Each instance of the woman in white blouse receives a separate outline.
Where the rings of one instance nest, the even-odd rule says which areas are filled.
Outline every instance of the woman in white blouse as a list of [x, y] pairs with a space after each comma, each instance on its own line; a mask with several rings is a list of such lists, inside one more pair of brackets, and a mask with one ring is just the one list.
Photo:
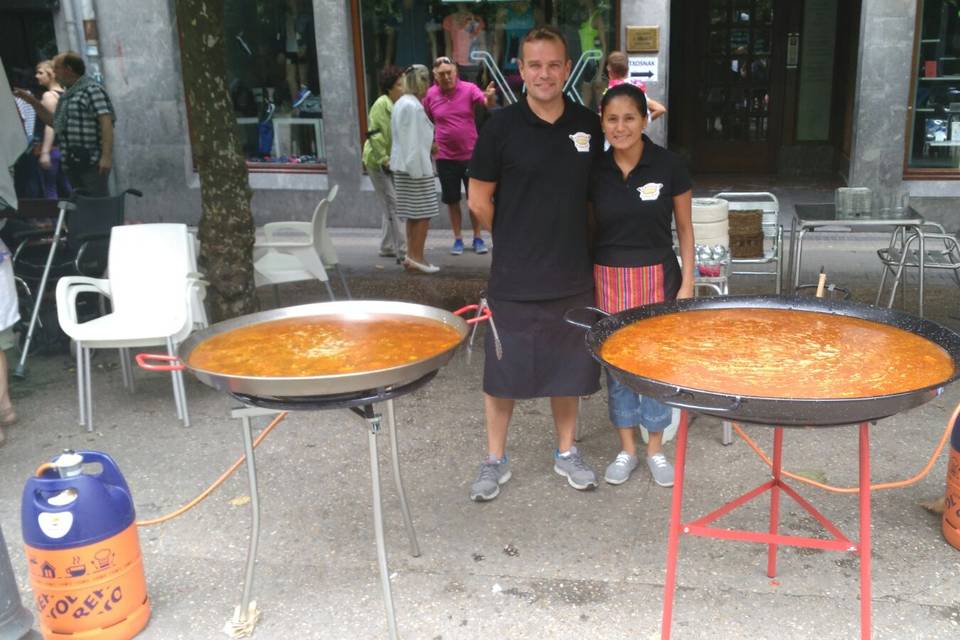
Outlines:
[[430, 73], [424, 65], [413, 65], [406, 70], [403, 79], [403, 94], [394, 104], [391, 115], [392, 142], [390, 164], [395, 187], [397, 216], [406, 221], [407, 253], [403, 265], [409, 271], [436, 273], [440, 269], [424, 259], [424, 250], [430, 219], [438, 215], [438, 204], [431, 153], [434, 135], [434, 128], [420, 103], [429, 88]]

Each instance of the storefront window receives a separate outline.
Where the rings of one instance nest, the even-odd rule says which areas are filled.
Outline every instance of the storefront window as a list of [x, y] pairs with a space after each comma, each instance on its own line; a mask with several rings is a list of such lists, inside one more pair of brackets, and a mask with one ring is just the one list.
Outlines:
[[913, 107], [908, 132], [907, 171], [915, 170], [919, 173], [953, 171], [960, 169], [960, 8], [953, 0], [921, 0], [919, 4], [913, 89]]
[[252, 170], [267, 169], [318, 168], [325, 165], [322, 121], [313, 11], [310, 0], [225, 0], [224, 16], [227, 54], [227, 79], [235, 116], [240, 128], [242, 151]]
[[364, 101], [368, 108], [378, 96], [377, 75], [384, 66], [393, 64], [401, 68], [417, 63], [430, 67], [437, 56], [448, 56], [458, 63], [461, 78], [484, 85], [499, 78], [518, 96], [522, 90], [517, 64], [520, 40], [533, 27], [547, 24], [555, 25], [564, 33], [574, 65], [583, 56], [582, 72], [573, 88], [580, 101], [592, 107], [596, 106], [606, 81], [602, 73], [602, 60], [610, 50], [616, 48], [616, 17], [611, 2], [596, 0], [545, 0], [458, 2], [443, 0], [354, 0], [359, 6], [363, 60]]

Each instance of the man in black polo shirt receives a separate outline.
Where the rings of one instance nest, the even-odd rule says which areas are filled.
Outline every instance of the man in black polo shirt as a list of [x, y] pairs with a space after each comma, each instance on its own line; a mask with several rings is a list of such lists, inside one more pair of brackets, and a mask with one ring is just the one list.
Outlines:
[[587, 243], [587, 197], [591, 165], [602, 149], [602, 135], [597, 115], [563, 97], [562, 89], [571, 69], [563, 36], [554, 27], [541, 27], [529, 32], [521, 43], [519, 69], [528, 90], [518, 103], [500, 110], [482, 127], [469, 168], [469, 205], [483, 226], [492, 231], [494, 250], [488, 289], [490, 304], [502, 344], [502, 359], [497, 357], [492, 332], [487, 332], [484, 383], [488, 452], [470, 492], [471, 500], [492, 500], [511, 475], [505, 450], [509, 423], [516, 399], [550, 397], [558, 442], [553, 468], [578, 490], [597, 487], [596, 473], [585, 464], [573, 442], [576, 424], [578, 397], [599, 390], [599, 368], [585, 349], [583, 332], [564, 323], [562, 315], [569, 308], [593, 305], [593, 282]]

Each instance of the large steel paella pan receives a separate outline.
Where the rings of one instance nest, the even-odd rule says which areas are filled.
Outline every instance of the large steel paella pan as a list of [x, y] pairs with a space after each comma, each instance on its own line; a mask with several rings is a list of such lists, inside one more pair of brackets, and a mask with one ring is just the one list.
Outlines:
[[[631, 389], [665, 403], [730, 420], [784, 426], [824, 426], [856, 423], [887, 417], [929, 401], [960, 376], [960, 335], [936, 323], [894, 310], [852, 303], [799, 296], [733, 296], [682, 300], [640, 307], [609, 315], [589, 325], [576, 320], [584, 311], [572, 310], [567, 321], [587, 329], [586, 344], [594, 358]], [[620, 329], [641, 327], [645, 321], [663, 321], [681, 328], [671, 339], [676, 350], [696, 366], [674, 376], [666, 365], [649, 367], [642, 374], [611, 362], [607, 343]], [[793, 379], [826, 380], [829, 375], [840, 376], [834, 392], [792, 393]], [[870, 373], [883, 369], [900, 378], [894, 392], [871, 392], [869, 384], [857, 386]], [[894, 366], [891, 359], [903, 343], [916, 346], [940, 358], [941, 369], [933, 370], [923, 358], [907, 357]], [[760, 381], [777, 374], [784, 384], [762, 394], [745, 393], [740, 382], [752, 377]], [[883, 342], [857, 332], [855, 340], [830, 326], [834, 324], [856, 324], [867, 330], [886, 331]], [[713, 362], [715, 348], [726, 340], [737, 341], [736, 353], [726, 352], [721, 363]], [[655, 331], [634, 346], [658, 346], [666, 337]], [[733, 363], [742, 368], [720, 386], [713, 384], [719, 373], [729, 373]], [[725, 319], [722, 314], [746, 319], [740, 325]], [[775, 359], [767, 351], [772, 343], [779, 351]], [[801, 333], [789, 334], [787, 326], [800, 326]], [[770, 313], [779, 314], [770, 322], [759, 322]], [[778, 337], [788, 342], [776, 347]], [[830, 369], [831, 362], [844, 368]]]
[[[468, 334], [468, 325], [486, 318], [488, 314], [466, 320], [457, 315], [477, 309], [473, 304], [454, 313], [425, 305], [388, 301], [334, 301], [277, 309], [248, 315], [222, 322], [194, 334], [180, 345], [173, 365], [151, 364], [151, 360], [172, 360], [165, 356], [143, 354], [137, 358], [143, 368], [162, 370], [171, 366], [187, 368], [201, 381], [218, 390], [250, 397], [279, 399], [327, 396], [398, 387], [420, 379], [445, 365]], [[307, 367], [296, 373], [283, 373], [283, 358], [316, 352], [336, 360], [338, 368], [316, 373]], [[226, 349], [232, 340], [234, 350], [244, 356], [244, 363], [200, 357], [208, 350]], [[392, 359], [379, 356], [392, 349], [396, 354]], [[409, 331], [417, 331], [416, 336], [402, 334]]]

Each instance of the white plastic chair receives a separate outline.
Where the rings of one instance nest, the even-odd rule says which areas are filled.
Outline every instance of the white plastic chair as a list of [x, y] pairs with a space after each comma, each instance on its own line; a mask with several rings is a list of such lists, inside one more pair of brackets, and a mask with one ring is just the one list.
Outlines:
[[[774, 194], [767, 192], [720, 192], [713, 197], [729, 201], [729, 211], [739, 211], [760, 210], [762, 214], [762, 227], [765, 241], [764, 256], [755, 258], [731, 258], [731, 275], [751, 275], [756, 276], [767, 275], [776, 277], [775, 291], [778, 296], [781, 292], [783, 229], [779, 222], [779, 201]], [[773, 270], [732, 270], [737, 265], [748, 265], [760, 265], [773, 264]]]
[[[133, 390], [133, 375], [127, 349], [138, 347], [165, 346], [169, 355], [176, 355], [176, 347], [195, 329], [194, 301], [203, 299], [197, 290], [204, 284], [195, 270], [195, 260], [186, 224], [143, 224], [115, 227], [112, 232], [108, 261], [109, 278], [67, 277], [59, 280], [56, 291], [58, 316], [62, 330], [76, 343], [80, 424], [92, 431], [92, 389], [90, 357], [93, 349], [120, 348], [124, 385]], [[112, 313], [81, 324], [77, 316], [77, 296], [84, 293], [94, 293], [110, 298]], [[186, 427], [190, 425], [182, 371], [172, 372], [173, 388], [178, 417]]]
[[274, 294], [277, 299], [277, 285], [289, 282], [317, 279], [325, 285], [331, 300], [336, 299], [329, 281], [327, 269], [337, 269], [349, 299], [350, 295], [345, 279], [339, 269], [337, 255], [326, 229], [327, 216], [330, 203], [335, 199], [339, 186], [334, 184], [326, 197], [319, 202], [310, 222], [289, 221], [269, 223], [263, 227], [264, 238], [255, 242], [254, 251], [265, 250], [254, 262], [256, 286], [274, 285]]

